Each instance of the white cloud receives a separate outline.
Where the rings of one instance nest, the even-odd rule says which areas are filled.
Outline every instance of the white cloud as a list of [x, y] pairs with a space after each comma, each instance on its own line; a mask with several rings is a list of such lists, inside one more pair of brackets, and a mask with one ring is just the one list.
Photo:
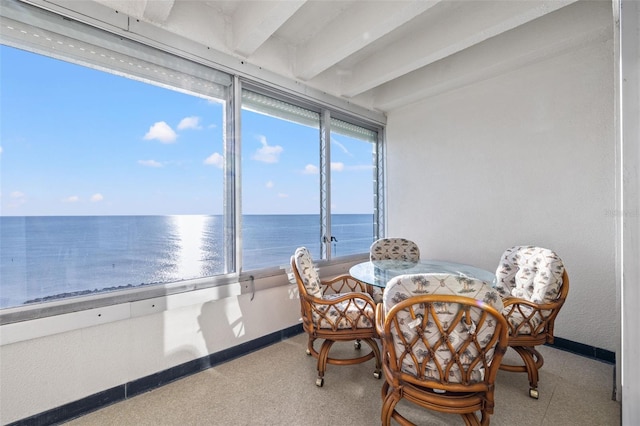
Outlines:
[[265, 185], [266, 187], [267, 188], [273, 188], [274, 186], [274, 185], [273, 181], [268, 181], [268, 183], [267, 181]]
[[0, 148], [0, 156], [3, 152], [3, 149], [1, 145]]
[[274, 163], [278, 162], [280, 153], [281, 154], [283, 150], [282, 146], [277, 145], [273, 146], [268, 145], [267, 141], [265, 136], [259, 136], [260, 143], [262, 144], [262, 147], [255, 152], [252, 158], [255, 160], [267, 163]]
[[216, 152], [211, 155], [204, 160], [204, 164], [208, 165], [212, 165], [221, 169], [223, 168], [224, 162], [224, 157], [220, 154]]
[[318, 174], [319, 172], [319, 170], [317, 166], [311, 164], [307, 164], [304, 169], [303, 174]]
[[63, 198], [63, 202], [74, 203], [79, 201], [81, 197], [73, 195], [75, 196], [70, 196], [64, 199]]
[[344, 163], [340, 162], [332, 162], [331, 165], [331, 170], [334, 171], [342, 171], [346, 168], [345, 167]]
[[202, 127], [199, 122], [200, 122], [200, 117], [194, 116], [190, 116], [192, 117], [186, 117], [182, 119], [178, 125], [178, 130], [191, 129], [202, 129]]
[[94, 194], [90, 197], [91, 202], [98, 202], [103, 201], [104, 197], [102, 194], [98, 193]]
[[166, 143], [166, 144], [175, 142], [178, 136], [172, 128], [165, 122], [161, 121], [162, 122], [157, 122], [152, 125], [147, 133], [144, 137], [144, 140], [158, 140], [162, 143]]
[[158, 168], [163, 167], [163, 165], [159, 162], [155, 160], [138, 160], [138, 164], [142, 165], [142, 166]]
[[278, 196], [280, 198], [288, 198], [289, 196], [288, 194], [284, 193], [278, 193], [277, 197]]
[[20, 191], [14, 191], [10, 193], [10, 198], [15, 199], [23, 199], [27, 196], [25, 194]]

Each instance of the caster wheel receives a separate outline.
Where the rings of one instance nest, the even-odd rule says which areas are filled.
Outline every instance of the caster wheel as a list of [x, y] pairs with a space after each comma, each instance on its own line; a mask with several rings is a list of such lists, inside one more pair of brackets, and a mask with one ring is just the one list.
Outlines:
[[321, 387], [323, 387], [324, 381], [324, 379], [322, 378], [318, 378], [316, 381], [316, 386]]
[[356, 341], [354, 344], [354, 346], [356, 350], [360, 350], [361, 348], [361, 343], [360, 341]]
[[381, 378], [381, 372], [379, 371], [375, 371], [373, 374], [374, 378], [379, 379]]
[[534, 389], [532, 387], [529, 391], [529, 396], [532, 398], [537, 399], [539, 398], [539, 394], [537, 389]]
[[312, 355], [311, 351], [308, 349], [307, 348], [306, 353], [309, 357], [310, 356]]

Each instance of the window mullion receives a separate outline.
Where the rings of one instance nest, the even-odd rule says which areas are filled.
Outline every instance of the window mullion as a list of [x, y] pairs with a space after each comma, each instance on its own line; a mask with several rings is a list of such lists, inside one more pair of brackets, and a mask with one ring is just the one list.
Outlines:
[[241, 84], [238, 78], [234, 76], [231, 92], [226, 104], [225, 123], [225, 138], [224, 142], [225, 154], [224, 187], [224, 251], [225, 273], [239, 272], [241, 265], [241, 244], [239, 236], [241, 225], [241, 217], [240, 213], [241, 203], [241, 177], [239, 172], [240, 166], [240, 141], [241, 137], [240, 122], [240, 102]]
[[374, 145], [374, 156], [373, 160], [375, 165], [373, 172], [374, 186], [374, 230], [373, 228], [374, 239], [382, 238], [386, 235], [385, 224], [385, 196], [384, 153], [384, 137], [381, 130], [378, 134], [376, 143]]
[[329, 110], [325, 109], [321, 113], [320, 128], [320, 214], [321, 222], [320, 226], [321, 230], [322, 254], [322, 258], [327, 259], [331, 259], [331, 181], [330, 158], [330, 147], [331, 119]]

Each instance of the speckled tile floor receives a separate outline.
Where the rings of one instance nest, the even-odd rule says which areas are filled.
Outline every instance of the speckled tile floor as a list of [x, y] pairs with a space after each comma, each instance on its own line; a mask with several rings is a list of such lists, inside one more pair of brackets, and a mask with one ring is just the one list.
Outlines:
[[[315, 387], [315, 359], [305, 354], [306, 334], [301, 334], [247, 355], [91, 413], [67, 423], [71, 426], [96, 425], [271, 425], [325, 426], [342, 424], [367, 426], [380, 424], [381, 397], [380, 388], [382, 382], [373, 377], [373, 361], [353, 366], [328, 366], [324, 387]], [[528, 382], [526, 374], [500, 371], [496, 383], [496, 407], [490, 423], [498, 426], [549, 425], [559, 426], [580, 425], [620, 425], [620, 404], [612, 400], [614, 373], [613, 365], [548, 347], [541, 347], [545, 363], [540, 371], [539, 400], [528, 397]], [[464, 425], [459, 415], [446, 415], [418, 408], [402, 402], [399, 409], [419, 425]], [[335, 344], [332, 351], [353, 351], [352, 343]], [[505, 357], [517, 356], [509, 351]]]

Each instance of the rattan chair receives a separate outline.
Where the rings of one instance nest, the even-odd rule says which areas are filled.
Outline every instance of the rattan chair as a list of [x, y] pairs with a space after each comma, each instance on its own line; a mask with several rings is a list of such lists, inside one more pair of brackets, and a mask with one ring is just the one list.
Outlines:
[[383, 370], [386, 380], [382, 390], [383, 405], [381, 415], [382, 425], [389, 425], [392, 418], [402, 425], [414, 425], [411, 421], [397, 410], [398, 402], [403, 399], [424, 408], [450, 414], [460, 414], [467, 425], [488, 425], [494, 409], [494, 384], [501, 360], [507, 348], [508, 334], [506, 319], [501, 315], [502, 304], [499, 296], [495, 290], [482, 281], [453, 275], [435, 274], [401, 275], [390, 280], [385, 290], [383, 303], [377, 305], [376, 326], [383, 345]]
[[[346, 365], [358, 364], [375, 358], [374, 378], [381, 378], [381, 360], [379, 347], [375, 339], [377, 335], [374, 324], [375, 312], [375, 304], [366, 290], [365, 284], [348, 275], [342, 275], [326, 281], [320, 280], [309, 251], [302, 247], [297, 249], [291, 260], [291, 266], [297, 285], [300, 297], [303, 328], [308, 334], [307, 354], [316, 357], [318, 374], [315, 385], [322, 387], [324, 383], [324, 375], [327, 364]], [[360, 350], [362, 341], [368, 344], [372, 350], [368, 353], [351, 358], [333, 358], [329, 356], [330, 347], [337, 341], [354, 341], [355, 350]], [[324, 339], [319, 351], [314, 348], [315, 339]]]
[[[401, 260], [413, 262], [418, 262], [420, 259], [420, 250], [416, 243], [410, 240], [403, 238], [381, 238], [372, 243], [369, 250], [371, 261], [382, 260]], [[383, 292], [381, 288], [369, 286], [368, 290], [376, 303], [382, 302], [382, 296]]]
[[496, 288], [503, 298], [504, 307], [503, 314], [507, 319], [509, 327], [509, 344], [522, 358], [524, 365], [502, 364], [501, 369], [512, 372], [527, 372], [530, 385], [529, 396], [537, 399], [539, 395], [538, 387], [539, 371], [544, 362], [543, 356], [536, 350], [536, 346], [554, 342], [554, 322], [567, 297], [569, 289], [569, 279], [563, 263], [556, 253], [548, 249], [532, 246], [514, 246], [505, 251], [496, 272], [497, 280]]

